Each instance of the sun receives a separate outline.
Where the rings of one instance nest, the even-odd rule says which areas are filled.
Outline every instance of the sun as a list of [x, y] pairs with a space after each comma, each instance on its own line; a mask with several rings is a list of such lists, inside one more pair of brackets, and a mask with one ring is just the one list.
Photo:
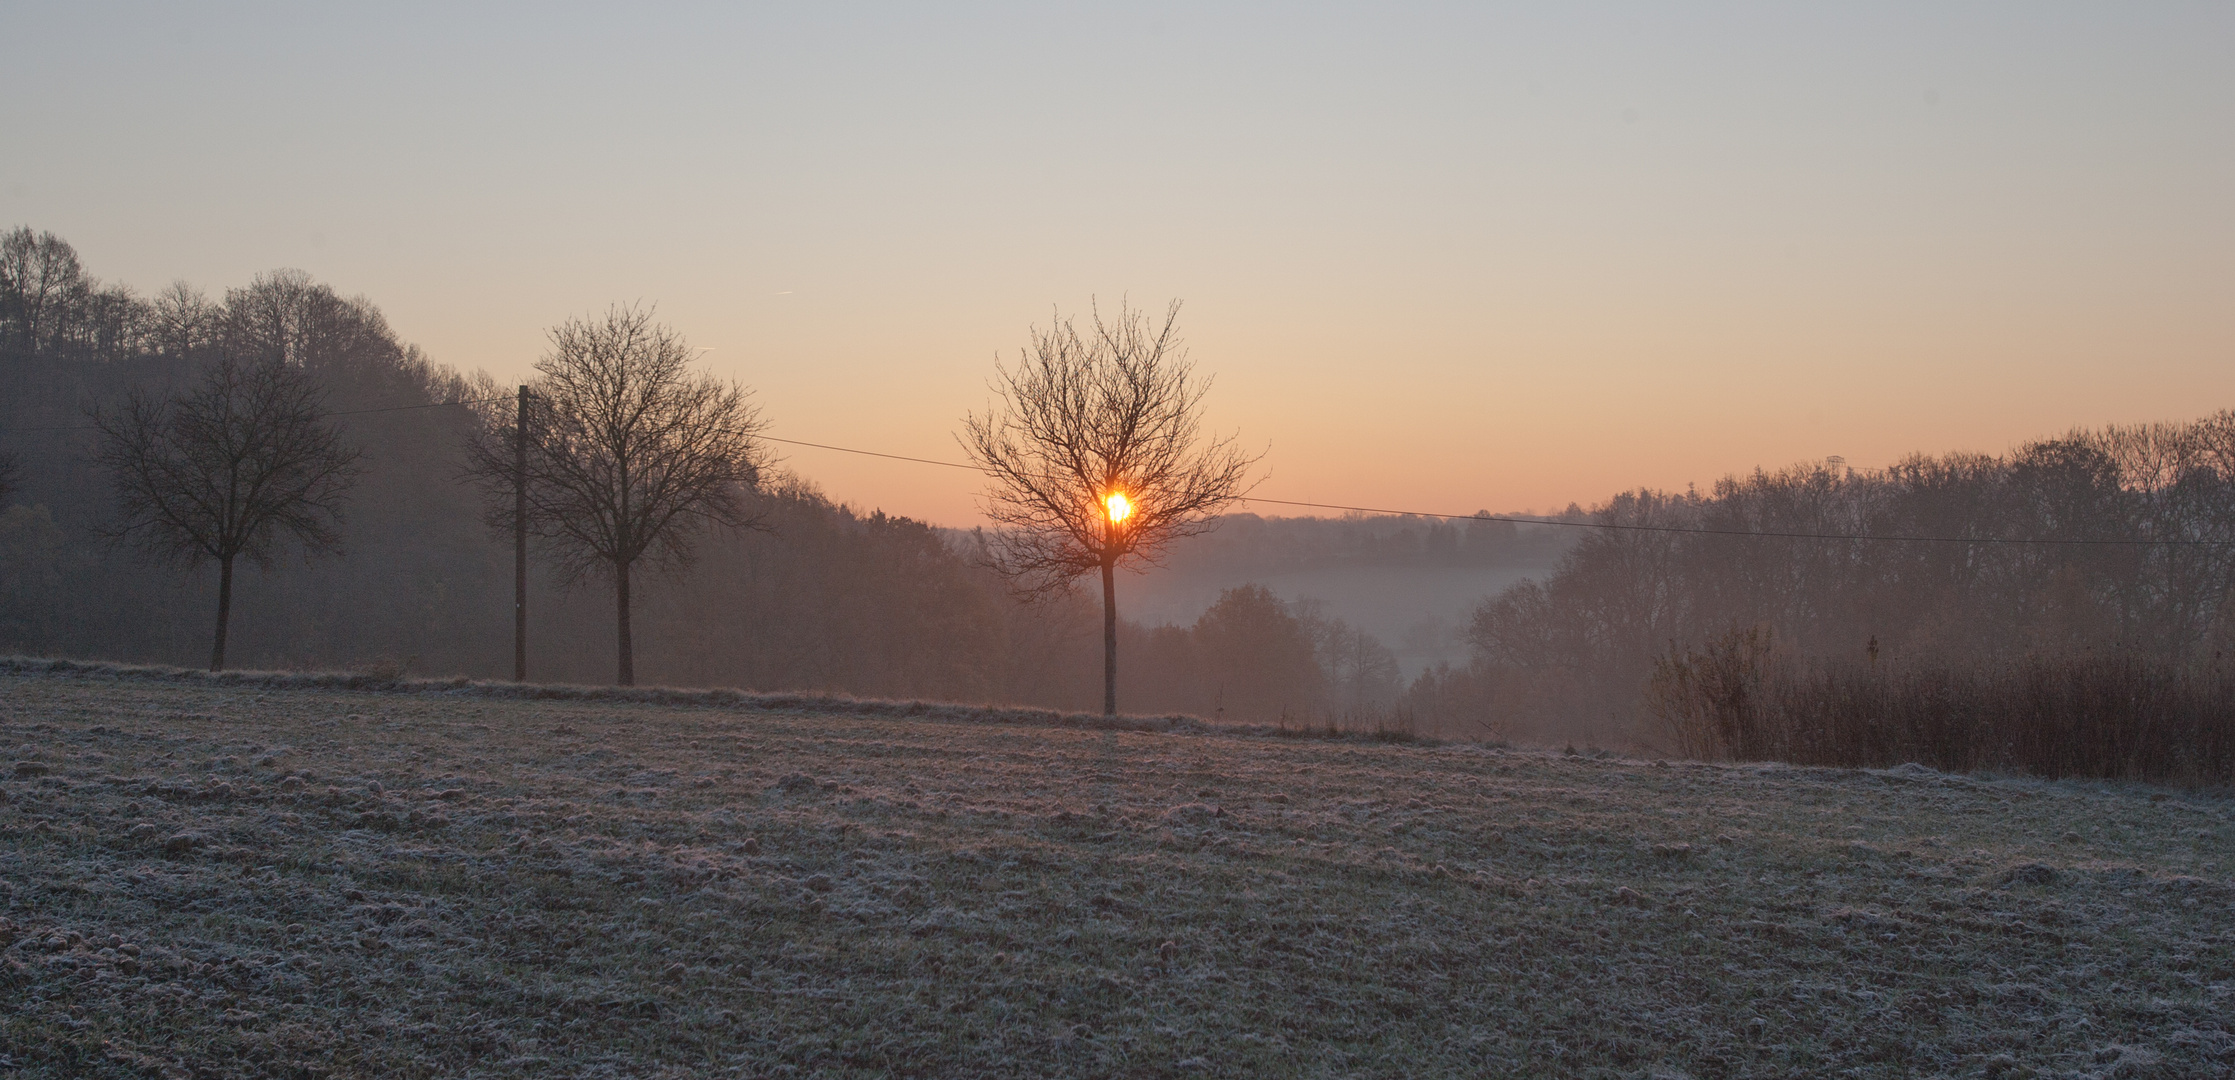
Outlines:
[[1114, 524], [1121, 523], [1131, 515], [1133, 508], [1129, 499], [1121, 492], [1112, 492], [1104, 499], [1109, 520]]

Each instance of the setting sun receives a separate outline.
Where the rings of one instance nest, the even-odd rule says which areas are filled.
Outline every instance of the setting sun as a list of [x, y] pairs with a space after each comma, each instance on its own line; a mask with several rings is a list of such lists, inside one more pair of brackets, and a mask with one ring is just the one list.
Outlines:
[[2235, 0], [1269, 4], [808, 4], [295, 4], [0, 0], [13, 107], [0, 117], [0, 699], [0, 1072], [570, 1075], [1514, 1075], [2235, 1075], [2235, 668], [2235, 97]]

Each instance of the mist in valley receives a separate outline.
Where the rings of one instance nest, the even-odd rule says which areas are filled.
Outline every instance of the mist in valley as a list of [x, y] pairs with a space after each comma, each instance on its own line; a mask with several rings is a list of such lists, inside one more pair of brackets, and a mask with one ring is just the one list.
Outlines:
[[[1762, 731], [1889, 694], [1876, 716], [1949, 679], [2091, 679], [2105, 656], [2148, 665], [2100, 676], [2202, 702], [2221, 692], [2235, 609], [2235, 413], [2196, 420], [2076, 430], [1994, 454], [1915, 455], [1882, 469], [1822, 461], [1758, 470], [1680, 493], [1640, 489], [1553, 516], [1274, 516], [1229, 509], [1116, 574], [1115, 685], [1121, 710], [1321, 729], [1744, 757], [1767, 752]], [[227, 358], [250, 357], [302, 381], [334, 425], [351, 475], [326, 543], [275, 542], [241, 562], [230, 597], [228, 665], [497, 680], [512, 675], [513, 562], [503, 477], [512, 388], [435, 362], [392, 331], [377, 305], [283, 269], [208, 295], [182, 283], [151, 298], [96, 278], [64, 239], [25, 228], [6, 234], [0, 281], [0, 431], [11, 486], [0, 519], [0, 650], [188, 665], [207, 655], [218, 599], [212, 562], [201, 549], [154, 549], [123, 534], [111, 423], [124, 402], [185, 392]], [[700, 523], [637, 571], [620, 681], [1092, 709], [1106, 699], [1103, 612], [1088, 588], [1022, 592], [998, 571], [998, 531], [950, 529], [851, 505], [807, 476], [772, 467], [742, 474], [730, 523]], [[614, 590], [600, 563], [571, 562], [541, 534], [529, 546], [526, 671], [531, 680], [595, 684], [615, 678]], [[1899, 753], [1957, 761], [1959, 740], [1927, 733], [1895, 740], [1782, 738], [1778, 755], [1848, 760]], [[471, 476], [473, 460], [495, 461], [496, 491]], [[2163, 715], [2219, 716], [2203, 703]]]
[[[222, 356], [266, 357], [306, 374], [357, 463], [330, 552], [281, 543], [261, 566], [243, 562], [230, 598], [229, 664], [249, 668], [361, 670], [392, 675], [506, 677], [511, 665], [511, 540], [465, 475], [473, 439], [508, 416], [509, 387], [434, 362], [395, 334], [371, 299], [343, 297], [300, 272], [277, 271], [211, 294], [182, 283], [150, 299], [91, 274], [65, 239], [20, 228], [7, 235], [0, 311], [11, 488], [0, 526], [0, 647], [15, 652], [193, 665], [206, 653], [217, 597], [209, 559], [149, 552], [118, 533], [115, 476], [102, 468], [99, 416], [135, 394], [177, 393]], [[706, 529], [689, 561], [646, 575], [633, 602], [644, 681], [1089, 708], [1093, 699], [1095, 612], [1075, 592], [1022, 601], [986, 568], [982, 535], [862, 510], [822, 492], [811, 478], [777, 470], [748, 493], [758, 528]], [[1126, 709], [1313, 722], [1335, 713], [1384, 711], [1423, 670], [1468, 662], [1465, 628], [1474, 608], [1518, 580], [1549, 572], [1573, 533], [1553, 526], [1389, 516], [1275, 517], [1233, 512], [1121, 579], [1120, 618], [1130, 645], [1121, 673]], [[593, 683], [609, 679], [614, 643], [609, 593], [595, 580], [565, 580], [539, 545], [528, 580], [528, 671], [534, 680]], [[1281, 642], [1212, 662], [1186, 638], [1223, 597], [1254, 586], [1277, 602], [1245, 630]], [[1285, 666], [1312, 670], [1271, 702], [1238, 690]]]
[[90, 4], [0, 5], [11, 105], [0, 114], [0, 924], [0, 1075], [48, 1078], [1588, 1076], [2235, 1077], [2235, 319], [2235, 5], [700, 5], [696, 7]]
[[1200, 617], [1228, 588], [1260, 584], [1287, 603], [1343, 622], [1367, 633], [1392, 651], [1406, 680], [1440, 664], [1465, 664], [1468, 654], [1467, 627], [1476, 607], [1519, 581], [1547, 576], [1576, 535], [1572, 528], [1491, 520], [1474, 521], [1355, 513], [1340, 517], [1267, 517], [1242, 512], [1223, 516], [1216, 531], [1175, 544], [1160, 566], [1120, 579], [1120, 596], [1131, 618], [1145, 625], [1188, 625]]

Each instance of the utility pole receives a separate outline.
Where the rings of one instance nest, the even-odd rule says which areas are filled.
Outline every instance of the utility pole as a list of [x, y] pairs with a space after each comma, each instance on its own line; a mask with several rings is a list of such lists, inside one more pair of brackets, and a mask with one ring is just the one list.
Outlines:
[[515, 488], [515, 682], [525, 682], [527, 678], [526, 634], [527, 630], [527, 532], [526, 456], [529, 390], [525, 384], [519, 387], [515, 432], [514, 484]]

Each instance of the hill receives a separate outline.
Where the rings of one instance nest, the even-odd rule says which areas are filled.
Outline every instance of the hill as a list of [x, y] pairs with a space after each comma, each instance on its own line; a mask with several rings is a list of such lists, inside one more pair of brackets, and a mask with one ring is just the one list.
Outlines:
[[2228, 1075], [2235, 1072], [2230, 803], [2212, 794], [1945, 775], [1648, 762], [1447, 745], [1296, 739], [1147, 720], [1109, 731], [1063, 716], [792, 699], [524, 690], [461, 683], [350, 690], [298, 676], [232, 676], [17, 662], [0, 667], [0, 803], [0, 1049], [18, 1076], [1397, 1075]]

